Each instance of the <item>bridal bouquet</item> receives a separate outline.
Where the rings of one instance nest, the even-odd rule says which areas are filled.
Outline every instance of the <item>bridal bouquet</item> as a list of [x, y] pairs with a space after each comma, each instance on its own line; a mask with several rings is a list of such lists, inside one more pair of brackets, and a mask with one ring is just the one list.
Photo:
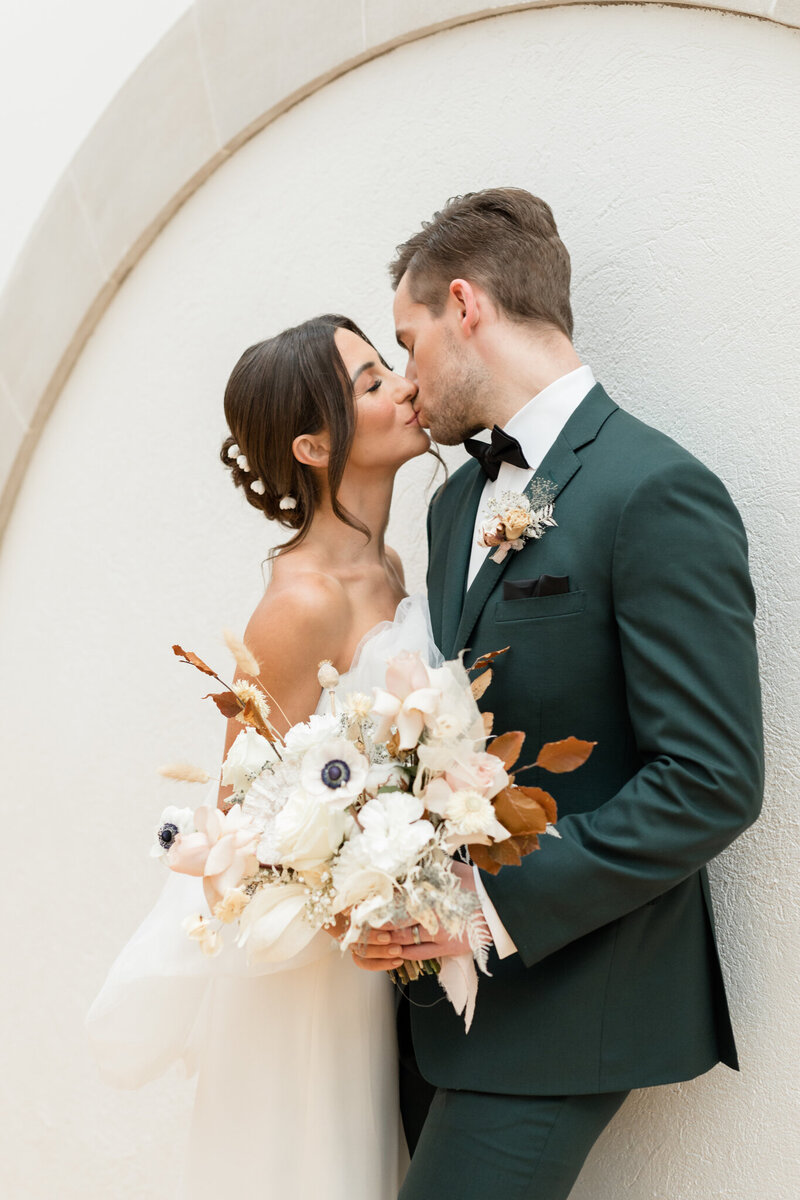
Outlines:
[[[250, 963], [286, 961], [302, 951], [321, 929], [344, 925], [343, 949], [384, 924], [414, 925], [468, 940], [475, 962], [486, 971], [485, 927], [476, 893], [463, 889], [453, 867], [455, 855], [495, 874], [504, 865], [519, 864], [556, 820], [556, 803], [548, 791], [518, 784], [513, 773], [525, 736], [512, 731], [487, 742], [493, 719], [476, 705], [492, 680], [492, 660], [505, 650], [483, 655], [467, 672], [460, 658], [430, 668], [418, 653], [404, 651], [387, 660], [384, 682], [370, 694], [342, 694], [338, 673], [329, 662], [320, 664], [319, 685], [330, 694], [330, 711], [293, 726], [281, 737], [270, 718], [274, 701], [257, 682], [258, 664], [241, 643], [232, 642], [239, 669], [249, 677], [227, 686], [200, 658], [175, 646], [176, 655], [223, 684], [223, 691], [210, 695], [223, 713], [244, 725], [225, 758], [220, 779], [234, 789], [228, 811], [202, 806], [195, 811], [169, 806], [162, 815], [153, 851], [173, 871], [202, 877], [209, 915], [196, 914], [185, 921], [186, 931], [208, 955], [223, 949], [222, 927], [233, 924]], [[595, 744], [572, 738], [543, 746], [534, 764], [554, 773], [574, 770], [587, 759]], [[408, 963], [398, 972], [403, 983], [425, 971], [439, 971], [440, 963]], [[163, 772], [182, 779], [208, 780], [206, 773], [183, 765]], [[457, 1002], [445, 977], [441, 980], [459, 1010], [471, 1008], [467, 995]]]

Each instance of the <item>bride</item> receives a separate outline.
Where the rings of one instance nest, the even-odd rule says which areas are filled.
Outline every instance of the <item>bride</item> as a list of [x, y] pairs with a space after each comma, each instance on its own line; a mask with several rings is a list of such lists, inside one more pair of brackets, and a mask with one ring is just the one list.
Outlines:
[[[156, 907], [118, 957], [87, 1018], [90, 1042], [105, 1078], [122, 1087], [140, 1086], [177, 1061], [199, 1074], [183, 1192], [196, 1200], [257, 1186], [265, 1196], [294, 1195], [300, 1200], [393, 1200], [407, 1158], [398, 1116], [397, 1054], [392, 987], [386, 974], [358, 970], [323, 930], [296, 959], [255, 972], [244, 965], [244, 952], [230, 948], [217, 959], [204, 958], [181, 930], [181, 917], [198, 909], [202, 892], [199, 879], [171, 874]], [[329, 314], [246, 349], [233, 371], [225, 392], [225, 415], [231, 431], [220, 454], [250, 504], [294, 532], [274, 556], [271, 579], [246, 628], [245, 639], [261, 665], [260, 683], [280, 702], [271, 718], [280, 731], [325, 709], [317, 677], [320, 660], [331, 659], [349, 690], [369, 690], [390, 655], [400, 649], [432, 650], [423, 603], [406, 598], [401, 560], [384, 542], [396, 472], [402, 464], [431, 449], [414, 409], [417, 386], [393, 372], [352, 320]], [[225, 753], [243, 727], [232, 719], [227, 730]], [[231, 789], [221, 787], [217, 801], [224, 806]]]

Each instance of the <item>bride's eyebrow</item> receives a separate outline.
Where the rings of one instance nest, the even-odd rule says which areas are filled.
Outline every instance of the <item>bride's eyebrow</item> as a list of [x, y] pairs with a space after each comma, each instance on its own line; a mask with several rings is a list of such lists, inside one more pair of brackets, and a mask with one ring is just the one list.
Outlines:
[[360, 376], [364, 371], [375, 367], [377, 364], [373, 361], [369, 361], [369, 362], [362, 364], [355, 372], [351, 379], [351, 384], [354, 386]]

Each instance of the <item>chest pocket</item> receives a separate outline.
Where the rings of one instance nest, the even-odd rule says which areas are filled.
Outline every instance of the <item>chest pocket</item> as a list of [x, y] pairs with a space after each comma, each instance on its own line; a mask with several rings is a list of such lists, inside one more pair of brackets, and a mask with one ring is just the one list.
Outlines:
[[586, 591], [582, 589], [556, 595], [529, 597], [498, 601], [494, 609], [494, 618], [497, 623], [560, 617], [584, 612], [586, 604]]

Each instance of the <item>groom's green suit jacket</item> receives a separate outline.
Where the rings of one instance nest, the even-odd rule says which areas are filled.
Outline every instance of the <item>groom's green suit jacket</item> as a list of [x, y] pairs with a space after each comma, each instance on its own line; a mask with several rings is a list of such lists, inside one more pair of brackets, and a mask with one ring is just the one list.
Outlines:
[[[597, 384], [576, 410], [535, 474], [554, 481], [556, 527], [496, 564], [488, 553], [471, 588], [465, 589], [473, 526], [485, 478], [474, 460], [457, 470], [435, 497], [429, 510], [429, 600], [435, 639], [447, 658], [467, 647], [467, 664], [484, 652], [511, 646], [494, 665], [494, 679], [480, 706], [494, 713], [494, 732], [519, 729], [527, 735], [521, 763], [533, 761], [541, 744], [574, 735], [598, 743], [589, 761], [575, 773], [554, 776], [534, 767], [517, 781], [550, 789], [558, 799], [560, 839], [543, 837], [540, 851], [482, 881], [518, 952], [501, 961], [490, 954], [491, 979], [481, 976], [475, 1018], [469, 1034], [430, 977], [411, 987], [413, 1043], [422, 1074], [439, 1087], [520, 1094], [595, 1093], [684, 1080], [720, 1062], [738, 1066], [717, 950], [705, 865], [757, 817], [763, 782], [761, 713], [746, 537], [737, 511], [719, 479], [677, 444], [620, 409]], [[504, 600], [503, 581], [533, 579], [543, 574], [570, 578], [566, 594]]]

